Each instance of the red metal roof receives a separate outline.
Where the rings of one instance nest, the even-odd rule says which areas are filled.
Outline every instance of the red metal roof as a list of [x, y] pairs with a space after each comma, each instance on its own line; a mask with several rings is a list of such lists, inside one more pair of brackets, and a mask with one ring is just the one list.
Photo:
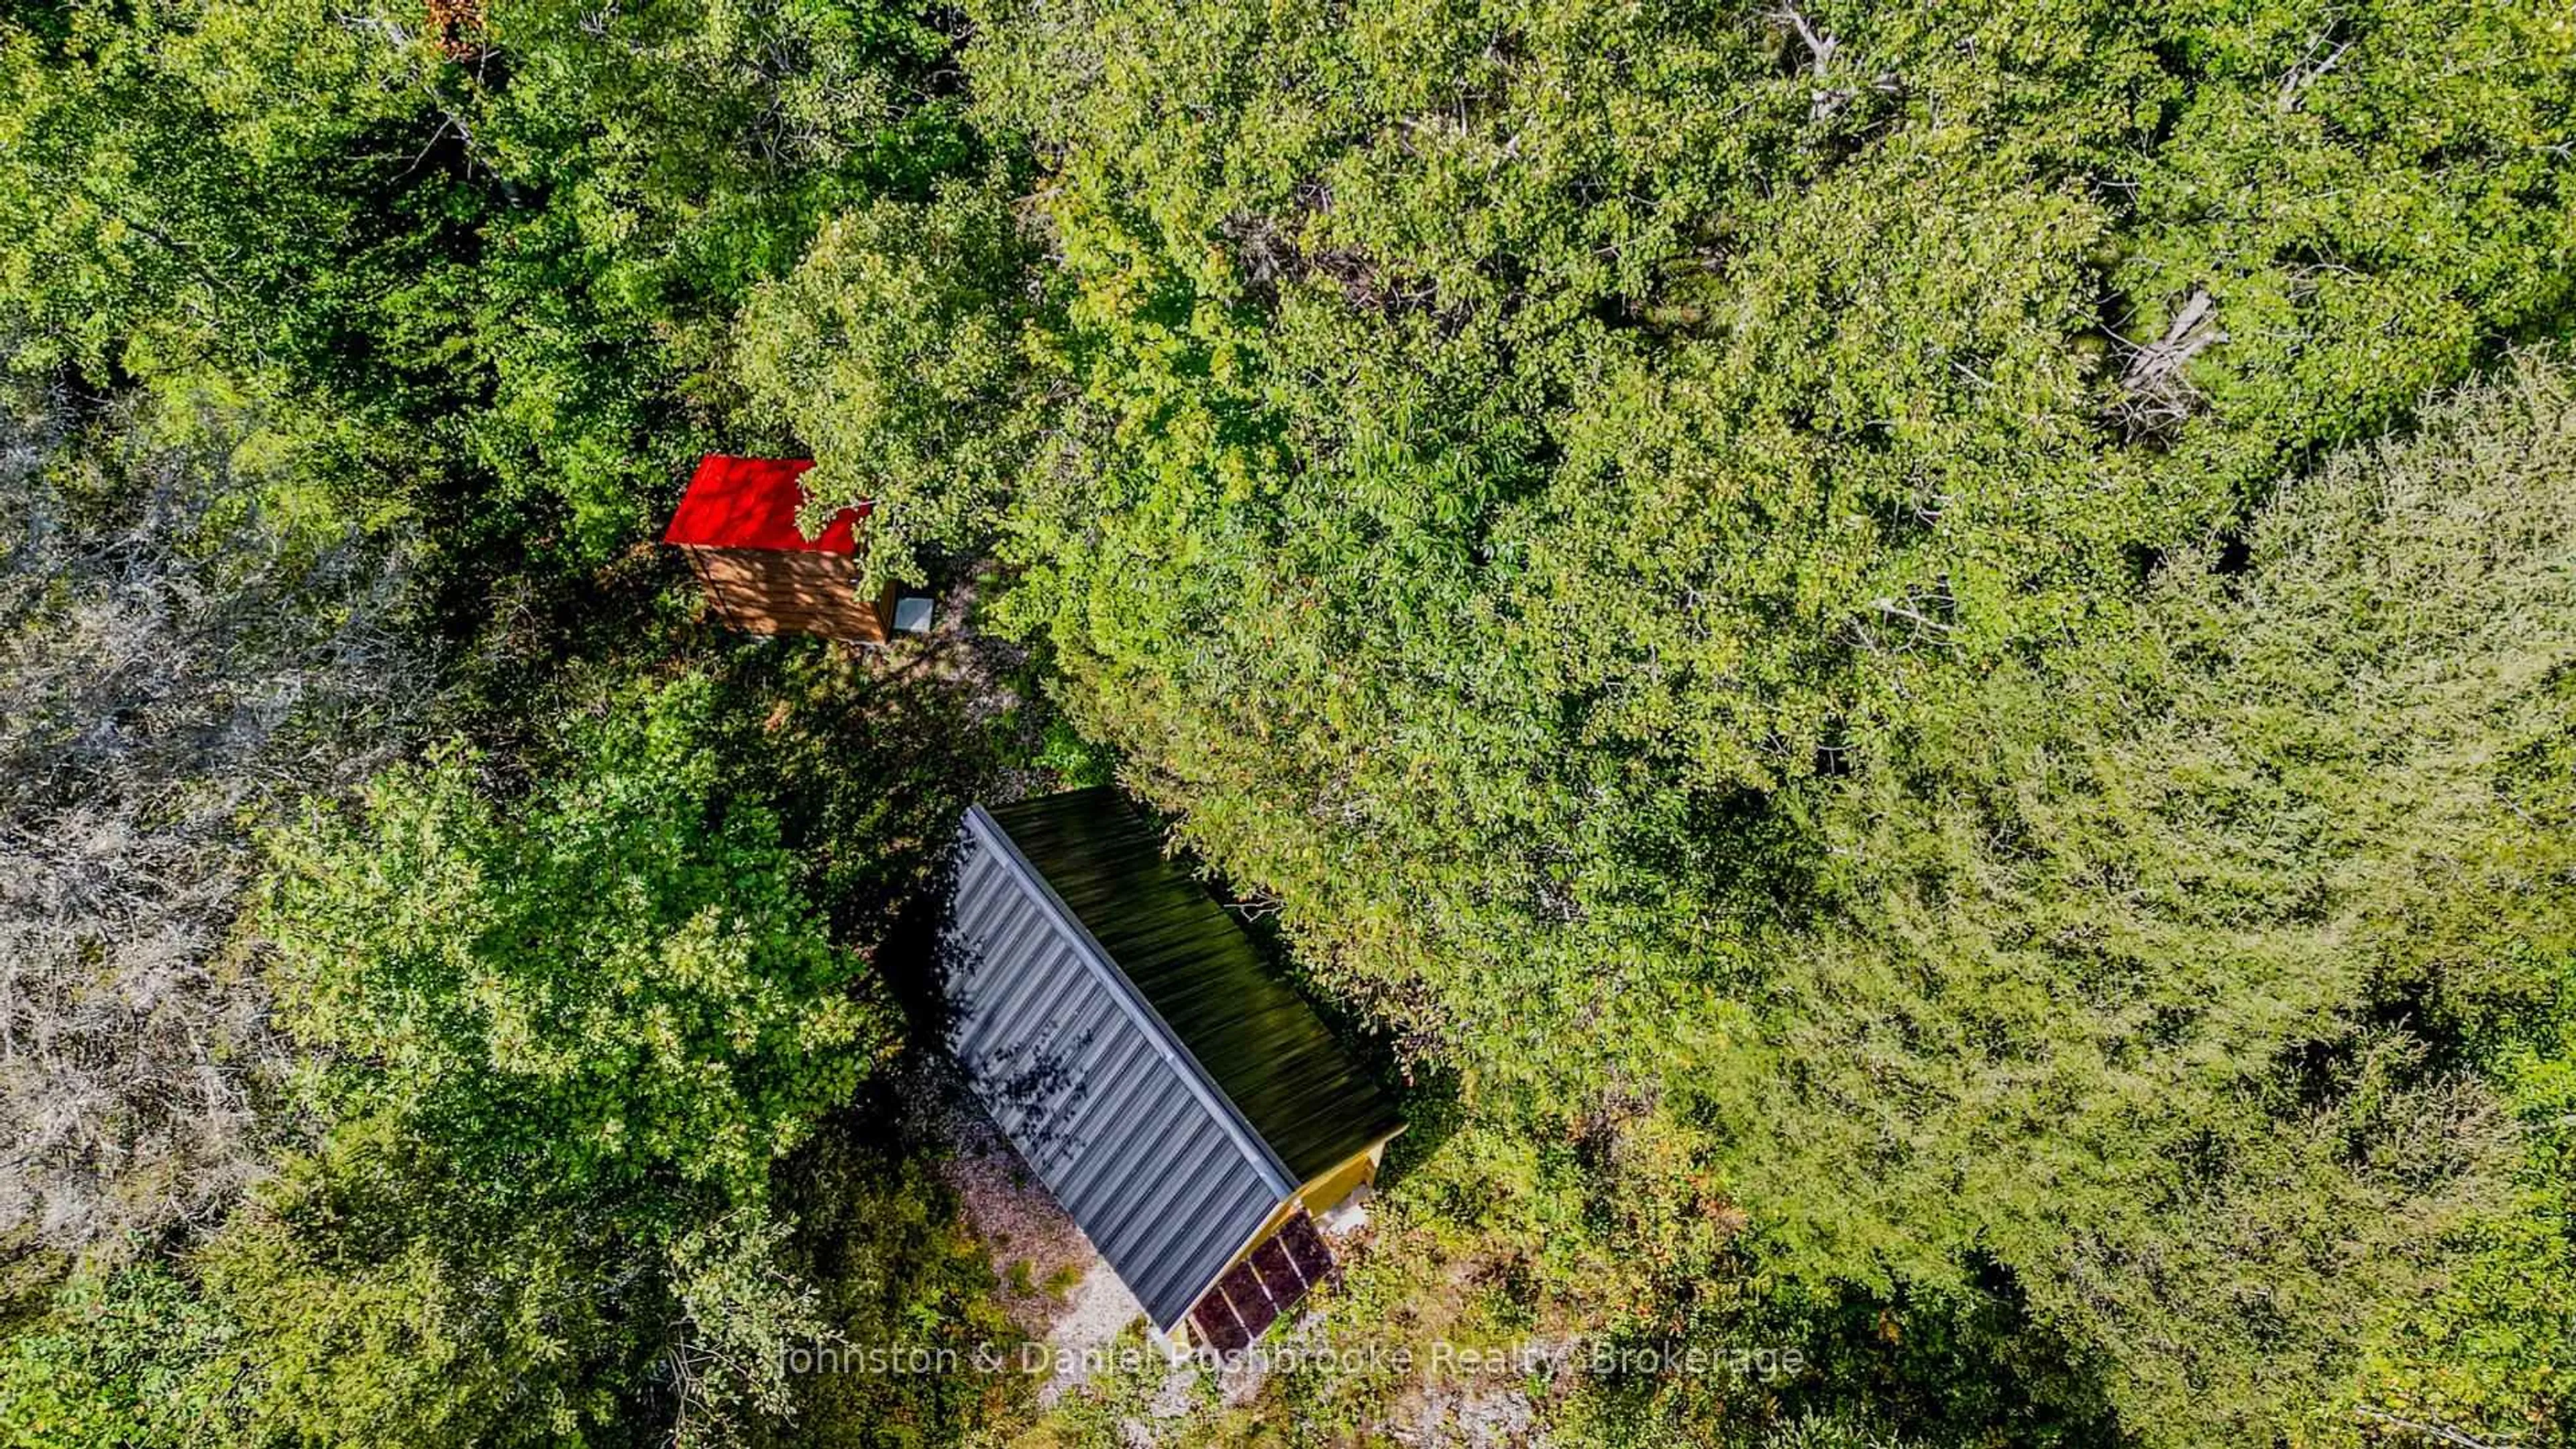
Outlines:
[[666, 543], [716, 547], [812, 552], [847, 555], [857, 552], [855, 521], [868, 515], [871, 506], [864, 502], [836, 514], [819, 538], [808, 539], [796, 528], [796, 511], [804, 499], [800, 476], [813, 465], [811, 459], [777, 459], [708, 455], [702, 459], [663, 537]]

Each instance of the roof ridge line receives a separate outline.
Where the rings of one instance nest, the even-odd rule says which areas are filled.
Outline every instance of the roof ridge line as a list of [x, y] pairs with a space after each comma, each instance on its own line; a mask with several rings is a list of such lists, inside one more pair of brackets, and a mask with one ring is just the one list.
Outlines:
[[981, 803], [972, 803], [966, 817], [969, 826], [1024, 885], [1030, 885], [1082, 949], [1077, 953], [1184, 1079], [1185, 1086], [1208, 1107], [1245, 1156], [1263, 1175], [1281, 1202], [1293, 1196], [1301, 1184], [1244, 1113], [1081, 920]]

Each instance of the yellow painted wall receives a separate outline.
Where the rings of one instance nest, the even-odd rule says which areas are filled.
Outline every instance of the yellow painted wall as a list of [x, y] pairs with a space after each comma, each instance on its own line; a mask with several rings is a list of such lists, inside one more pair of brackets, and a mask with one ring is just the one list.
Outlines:
[[1384, 1139], [1366, 1151], [1319, 1176], [1300, 1189], [1296, 1198], [1311, 1212], [1320, 1213], [1334, 1206], [1360, 1185], [1372, 1181], [1386, 1144]]

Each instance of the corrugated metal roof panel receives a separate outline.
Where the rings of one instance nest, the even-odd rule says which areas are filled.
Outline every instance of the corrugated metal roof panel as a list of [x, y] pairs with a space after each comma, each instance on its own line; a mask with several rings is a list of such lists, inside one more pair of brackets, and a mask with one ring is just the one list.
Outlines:
[[1252, 939], [1184, 866], [1166, 856], [1161, 836], [1111, 788], [1095, 788], [1040, 797], [994, 808], [988, 815], [1080, 923], [1297, 1182], [1310, 1180], [1373, 1145], [1402, 1124], [1393, 1104], [1354, 1063], [1304, 1000], [1270, 973]]
[[1176, 1326], [1197, 1295], [1298, 1183], [1083, 923], [1030, 864], [1013, 841], [980, 806], [967, 814], [954, 918], [960, 958], [951, 974], [952, 1042], [986, 1108], [1162, 1329]]

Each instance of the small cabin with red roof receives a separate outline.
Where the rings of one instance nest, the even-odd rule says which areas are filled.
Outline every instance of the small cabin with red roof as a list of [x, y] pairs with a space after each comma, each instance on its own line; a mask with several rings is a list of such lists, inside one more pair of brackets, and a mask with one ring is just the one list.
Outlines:
[[708, 455], [701, 461], [663, 537], [687, 558], [710, 604], [731, 627], [755, 633], [805, 633], [868, 643], [886, 640], [896, 599], [891, 585], [875, 598], [859, 597], [861, 523], [871, 510], [865, 501], [835, 514], [817, 537], [807, 538], [796, 519], [805, 497], [801, 479], [813, 461]]

